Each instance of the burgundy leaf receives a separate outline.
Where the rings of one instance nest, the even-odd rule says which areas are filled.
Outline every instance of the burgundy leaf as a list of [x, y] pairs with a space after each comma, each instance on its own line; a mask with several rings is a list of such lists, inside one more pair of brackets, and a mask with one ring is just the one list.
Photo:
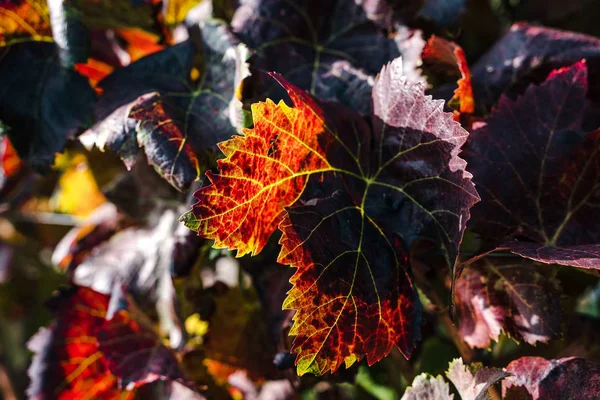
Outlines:
[[513, 375], [505, 379], [502, 384], [503, 395], [514, 393], [522, 386], [520, 393], [525, 389], [534, 400], [561, 400], [568, 399], [577, 400], [600, 399], [600, 365], [591, 363], [581, 358], [565, 358], [549, 360], [539, 357], [523, 357], [512, 362], [506, 367], [506, 371]]
[[502, 93], [513, 97], [522, 92], [529, 84], [542, 82], [551, 71], [555, 69], [568, 66], [585, 58], [594, 68], [590, 68], [592, 86], [591, 93], [596, 96], [600, 94], [600, 82], [596, 73], [600, 60], [600, 39], [582, 34], [537, 26], [524, 23], [517, 23], [512, 26], [509, 32], [492, 47], [472, 68], [473, 87], [477, 104], [483, 111], [489, 111], [496, 102]]
[[[185, 376], [174, 353], [163, 345], [161, 337], [157, 334], [147, 317], [137, 310], [123, 294], [117, 289], [112, 293], [111, 304], [115, 301], [114, 296], [120, 296], [124, 298], [115, 300], [123, 303], [109, 320], [104, 322], [96, 334], [99, 348], [107, 362], [110, 371], [119, 378], [120, 386], [129, 390], [158, 379], [178, 382], [189, 387], [195, 386]], [[109, 314], [111, 309], [109, 304]]]
[[[536, 243], [537, 248], [529, 246], [522, 248], [518, 242], [510, 242], [499, 246], [519, 253], [547, 263], [564, 261], [568, 265], [577, 264], [580, 257], [582, 266], [598, 268], [600, 264], [592, 259], [598, 254], [600, 213], [596, 211], [600, 204], [600, 131], [585, 133], [581, 126], [587, 105], [587, 66], [585, 62], [579, 62], [572, 66], [552, 72], [543, 84], [531, 87], [515, 102], [503, 96], [487, 122], [476, 126], [464, 153], [483, 201], [473, 208], [472, 228], [487, 238], [496, 239], [501, 243], [511, 236], [517, 236]], [[577, 246], [588, 245], [583, 253]]]

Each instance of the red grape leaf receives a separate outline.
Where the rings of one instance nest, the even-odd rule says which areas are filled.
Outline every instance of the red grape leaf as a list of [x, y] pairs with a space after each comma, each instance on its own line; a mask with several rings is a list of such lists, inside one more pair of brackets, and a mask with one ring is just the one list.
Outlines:
[[110, 372], [107, 361], [100, 351], [96, 335], [104, 323], [109, 301], [109, 297], [85, 288], [74, 288], [72, 293], [62, 294], [57, 300], [56, 320], [47, 328], [43, 328], [28, 342], [28, 347], [35, 354], [28, 372], [31, 382], [26, 394], [33, 399], [56, 399], [60, 400], [92, 398], [101, 399], [133, 399], [135, 393], [118, 388], [118, 378]]
[[[566, 265], [575, 265], [580, 254], [584, 265], [598, 269], [600, 262], [589, 258], [597, 256], [600, 237], [597, 227], [600, 215], [596, 210], [600, 204], [600, 131], [585, 133], [581, 126], [587, 103], [587, 67], [585, 61], [553, 72], [543, 84], [531, 87], [515, 102], [504, 96], [486, 123], [473, 131], [465, 155], [483, 201], [473, 208], [472, 228], [486, 237], [503, 240], [511, 236], [525, 237], [537, 244], [521, 246], [519, 242], [508, 242], [498, 246], [512, 250], [513, 246], [524, 256], [548, 263], [564, 260]], [[585, 253], [572, 246], [587, 245]], [[543, 255], [551, 258], [544, 261]], [[565, 254], [558, 254], [565, 248]]]
[[539, 357], [523, 357], [511, 362], [505, 370], [512, 375], [505, 379], [502, 383], [503, 396], [509, 394], [520, 387], [524, 388], [534, 400], [591, 399], [597, 399], [600, 395], [600, 365], [591, 363], [583, 359], [574, 357], [549, 360]]
[[454, 384], [460, 396], [461, 400], [488, 400], [488, 388], [509, 375], [508, 373], [500, 369], [494, 368], [485, 368], [480, 364], [475, 364], [467, 366], [463, 364], [463, 360], [459, 358], [452, 361], [446, 374], [447, 378]]
[[491, 343], [490, 339], [497, 340], [502, 330], [518, 340], [522, 339], [528, 343], [545, 342], [560, 335], [561, 313], [560, 296], [561, 292], [559, 282], [547, 271], [542, 269], [529, 260], [513, 257], [487, 257], [466, 267], [455, 282], [456, 304], [459, 314], [459, 333], [470, 347], [489, 348]]
[[187, 189], [192, 182], [197, 179], [203, 167], [201, 157], [216, 148], [216, 144], [236, 133], [241, 103], [235, 98], [235, 88], [248, 71], [245, 63], [246, 49], [233, 36], [224, 23], [212, 21], [202, 25], [202, 47], [203, 70], [202, 77], [196, 82], [190, 77], [197, 52], [194, 44], [191, 40], [152, 54], [124, 68], [117, 70], [98, 84], [104, 94], [100, 97], [96, 111], [98, 123], [84, 134], [84, 139], [95, 143], [101, 149], [108, 147], [121, 156], [126, 166], [131, 169], [137, 158], [138, 149], [142, 146], [149, 161], [161, 176], [179, 190]]
[[[341, 105], [327, 103], [321, 108], [309, 95], [288, 83], [279, 74], [272, 74], [288, 91], [295, 107], [269, 101], [252, 105], [254, 128], [244, 130], [244, 135], [219, 144], [226, 157], [218, 162], [220, 174], [207, 173], [211, 183], [194, 194], [200, 200], [182, 218], [185, 224], [202, 236], [215, 240], [214, 247], [236, 249], [240, 255], [260, 252], [278, 225], [283, 232], [279, 262], [297, 267], [284, 307], [297, 310], [291, 334], [296, 336], [294, 343], [299, 374], [310, 372], [317, 374], [334, 371], [344, 362], [349, 366], [365, 354], [370, 365], [382, 358], [396, 345], [408, 358], [419, 335], [420, 306], [409, 274], [407, 253], [416, 241], [426, 239], [439, 243], [450, 265], [454, 264], [470, 208], [478, 199], [463, 160], [457, 155], [468, 134], [442, 110], [443, 103], [424, 95], [423, 85], [410, 83], [402, 76], [402, 61], [398, 59], [382, 70], [373, 90], [374, 113], [371, 128], [355, 113]], [[360, 151], [372, 147], [375, 154]], [[336, 232], [344, 232], [343, 241]]]
[[401, 400], [452, 400], [454, 396], [450, 392], [449, 384], [445, 382], [442, 376], [438, 375], [437, 377], [428, 376], [425, 372], [416, 377], [411, 384], [411, 386], [407, 388]]
[[[330, 71], [335, 62], [344, 61], [349, 63], [357, 70], [361, 70], [368, 75], [376, 75], [382, 66], [400, 55], [398, 44], [377, 27], [368, 17], [359, 2], [342, 0], [302, 0], [298, 1], [280, 0], [244, 0], [234, 15], [232, 22], [233, 31], [239, 35], [241, 39], [255, 54], [250, 61], [251, 65], [257, 69], [267, 71], [278, 71], [288, 81], [315, 96], [322, 99], [335, 99], [346, 104], [353, 99], [344, 92], [345, 82]], [[260, 79], [257, 97], [261, 100], [267, 97], [276, 101], [286, 96], [270, 78], [263, 79], [262, 75], [253, 75], [253, 79]]]
[[[157, 380], [164, 380], [178, 382], [191, 388], [195, 385], [187, 379], [174, 353], [163, 345], [161, 338], [154, 329], [150, 320], [134, 306], [121, 289], [117, 288], [111, 295], [110, 304], [108, 312], [110, 319], [105, 322], [96, 333], [99, 349], [102, 353], [111, 372], [118, 377], [120, 386], [129, 390]], [[113, 310], [111, 306], [118, 302], [117, 308]]]
[[[541, 83], [552, 70], [571, 65], [585, 58], [590, 66], [591, 82], [600, 82], [596, 73], [600, 64], [600, 39], [582, 34], [521, 23], [517, 23], [512, 26], [509, 32], [492, 47], [472, 68], [472, 79], [477, 108], [489, 112], [502, 93], [512, 98], [524, 91], [530, 83]], [[595, 83], [591, 88], [591, 93], [596, 99], [600, 94], [600, 86]]]
[[441, 69], [448, 75], [457, 75], [461, 77], [457, 82], [457, 87], [454, 92], [454, 96], [450, 100], [448, 104], [451, 107], [461, 113], [472, 114], [474, 111], [474, 103], [470, 72], [464, 52], [461, 47], [454, 43], [434, 35], [428, 41], [422, 53], [423, 64], [435, 69]]

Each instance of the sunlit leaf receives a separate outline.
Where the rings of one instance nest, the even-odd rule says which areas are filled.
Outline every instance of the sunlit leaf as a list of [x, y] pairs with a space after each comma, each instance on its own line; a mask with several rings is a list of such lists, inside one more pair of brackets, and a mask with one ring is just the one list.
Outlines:
[[[297, 267], [284, 307], [297, 310], [291, 334], [296, 336], [294, 343], [299, 374], [333, 372], [344, 362], [348, 367], [365, 354], [370, 365], [379, 360], [396, 345], [408, 358], [419, 335], [419, 305], [409, 272], [407, 252], [417, 240], [427, 239], [440, 244], [450, 265], [454, 263], [470, 207], [478, 198], [458, 153], [468, 134], [442, 108], [443, 104], [424, 95], [422, 85], [409, 83], [402, 76], [402, 64], [400, 58], [382, 70], [373, 90], [374, 113], [370, 127], [351, 110], [337, 105], [324, 105], [324, 110], [306, 93], [288, 83], [278, 74], [273, 75], [288, 91], [295, 107], [269, 101], [253, 105], [254, 128], [219, 145], [227, 158], [219, 161], [220, 175], [207, 173], [211, 184], [197, 191], [198, 202], [181, 220], [204, 237], [215, 239], [215, 246], [238, 250], [238, 255], [260, 252], [278, 225], [283, 232], [279, 262]], [[375, 149], [373, 154], [361, 152], [365, 148]], [[344, 232], [341, 241], [338, 232]]]
[[453, 383], [460, 396], [461, 400], [488, 400], [488, 388], [509, 375], [508, 373], [501, 369], [493, 368], [486, 368], [479, 364], [465, 365], [462, 359], [459, 358], [450, 363], [449, 369], [446, 373], [447, 378]]
[[67, 156], [69, 159], [60, 176], [56, 190], [51, 200], [54, 210], [59, 212], [71, 214], [82, 217], [87, 216], [106, 201], [98, 186], [88, 165], [86, 157], [82, 154], [76, 154], [72, 156]]
[[454, 96], [449, 100], [448, 105], [459, 112], [469, 114], [473, 113], [475, 109], [474, 105], [473, 92], [471, 84], [471, 76], [464, 52], [461, 47], [454, 43], [436, 36], [432, 36], [423, 50], [422, 56], [424, 65], [435, 70], [451, 76], [461, 76], [457, 81], [457, 87], [454, 92]]
[[450, 393], [450, 389], [448, 383], [445, 382], [442, 376], [432, 377], [424, 373], [417, 376], [411, 384], [411, 386], [407, 388], [401, 400], [452, 400], [455, 396]]
[[56, 399], [60, 400], [92, 398], [103, 399], [133, 399], [134, 393], [118, 388], [118, 377], [111, 373], [106, 360], [100, 351], [96, 335], [104, 324], [109, 301], [109, 297], [84, 288], [75, 288], [69, 293], [62, 293], [54, 300], [57, 319], [47, 328], [43, 328], [28, 343], [29, 349], [35, 353], [32, 364], [28, 370], [31, 382], [26, 394], [32, 399]]

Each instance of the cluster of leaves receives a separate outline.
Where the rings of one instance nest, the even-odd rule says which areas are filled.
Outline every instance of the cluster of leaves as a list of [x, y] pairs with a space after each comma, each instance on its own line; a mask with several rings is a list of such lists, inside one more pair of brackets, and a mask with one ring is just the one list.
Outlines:
[[[30, 399], [137, 398], [177, 399], [292, 398], [303, 394], [359, 398], [447, 399], [524, 398], [543, 399], [600, 398], [599, 352], [591, 339], [600, 332], [600, 107], [600, 38], [585, 18], [576, 32], [516, 20], [527, 19], [573, 30], [570, 19], [537, 1], [343, 0], [0, 0], [0, 297], [1, 322], [19, 322], [26, 334], [0, 329], [8, 344], [48, 323], [29, 340], [29, 380], [19, 379], [19, 355], [0, 345], [0, 383], [5, 397], [24, 386]], [[572, 7], [583, 15], [590, 6], [582, 0]], [[23, 287], [41, 280], [38, 293]], [[39, 298], [49, 298], [42, 313]]]

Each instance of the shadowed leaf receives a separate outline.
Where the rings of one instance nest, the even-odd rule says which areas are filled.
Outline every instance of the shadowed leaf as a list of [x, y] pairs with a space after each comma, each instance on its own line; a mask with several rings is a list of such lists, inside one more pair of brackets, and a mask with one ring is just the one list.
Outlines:
[[528, 260], [512, 257], [487, 257], [468, 266], [455, 281], [456, 305], [459, 312], [459, 332], [463, 339], [472, 347], [489, 348], [492, 340], [497, 340], [502, 330], [514, 338], [532, 344], [543, 342], [560, 335], [561, 313], [560, 296], [561, 292], [559, 282], [545, 269]]
[[120, 296], [123, 304], [118, 307], [124, 307], [116, 311], [102, 326], [96, 334], [100, 351], [103, 355], [111, 372], [119, 377], [120, 386], [129, 390], [160, 379], [180, 383], [190, 387], [194, 386], [185, 376], [174, 353], [162, 344], [162, 340], [152, 326], [150, 321], [130, 303], [125, 294], [116, 289], [111, 295], [111, 306], [115, 301], [115, 296]]
[[234, 93], [236, 86], [245, 75], [245, 48], [239, 44], [223, 23], [209, 22], [202, 27], [202, 38], [203, 72], [198, 82], [192, 81], [190, 76], [196, 54], [195, 45], [189, 41], [176, 45], [141, 59], [125, 68], [116, 71], [99, 84], [103, 92], [96, 111], [99, 122], [87, 132], [86, 136], [96, 143], [101, 150], [107, 147], [119, 154], [128, 168], [132, 167], [136, 159], [138, 148], [143, 147], [149, 162], [166, 180], [179, 190], [184, 190], [197, 178], [208, 160], [202, 160], [201, 157], [210, 158], [208, 154], [218, 143], [235, 133], [238, 122], [238, 110], [241, 106]]
[[[245, 129], [243, 134], [219, 145], [227, 158], [219, 161], [220, 175], [207, 173], [211, 184], [197, 191], [198, 202], [181, 220], [202, 236], [215, 240], [215, 246], [238, 250], [238, 255], [260, 252], [278, 225], [283, 232], [279, 262], [297, 267], [284, 307], [297, 310], [292, 330], [299, 374], [333, 372], [344, 362], [348, 367], [365, 354], [370, 365], [379, 360], [396, 345], [408, 358], [418, 337], [420, 309], [409, 272], [407, 252], [417, 240], [426, 239], [439, 243], [450, 266], [454, 263], [470, 207], [478, 198], [458, 153], [468, 134], [442, 110], [443, 104], [424, 95], [422, 85], [409, 83], [402, 76], [402, 61], [398, 59], [382, 70], [373, 90], [374, 113], [370, 126], [349, 109], [333, 104], [323, 104], [323, 109], [306, 93], [288, 83], [278, 74], [273, 75], [288, 91], [295, 107], [270, 102], [253, 104], [254, 129]], [[372, 155], [360, 151], [368, 148], [376, 149]]]
[[0, 119], [9, 127], [8, 136], [21, 158], [35, 168], [42, 169], [48, 168], [53, 162], [55, 153], [62, 151], [67, 138], [77, 133], [84, 123], [91, 119], [92, 111], [96, 98], [95, 93], [84, 78], [72, 70], [61, 67], [58, 54], [54, 45], [49, 43], [30, 42], [17, 44], [8, 47], [0, 48]]
[[[280, 0], [246, 0], [241, 3], [232, 20], [232, 26], [234, 31], [248, 47], [256, 53], [250, 61], [251, 65], [258, 70], [279, 72], [288, 81], [315, 96], [324, 99], [335, 99], [344, 103], [351, 101], [351, 97], [343, 93], [346, 79], [336, 76], [332, 68], [336, 62], [348, 62], [357, 70], [362, 70], [361, 74], [376, 75], [383, 65], [400, 55], [398, 44], [392, 39], [387, 37], [368, 17], [361, 6], [354, 1], [336, 0], [304, 0], [300, 1]], [[260, 80], [255, 99], [262, 100], [267, 97], [276, 101], [285, 97], [285, 93], [266, 76], [252, 77]]]
[[598, 194], [600, 190], [600, 132], [585, 133], [581, 127], [587, 104], [587, 63], [579, 62], [571, 67], [554, 71], [542, 85], [530, 87], [516, 102], [504, 96], [488, 120], [473, 131], [465, 155], [483, 201], [473, 209], [472, 228], [486, 237], [502, 241], [511, 236], [525, 237], [536, 243], [507, 242], [498, 246], [545, 263], [561, 262], [565, 264], [593, 268], [600, 266], [598, 259], [600, 236], [597, 226], [600, 221], [597, 210], [600, 205]]
[[521, 23], [513, 25], [508, 33], [501, 39], [473, 66], [472, 71], [473, 88], [478, 109], [489, 112], [502, 93], [512, 98], [524, 91], [530, 83], [541, 83], [552, 70], [571, 65], [585, 58], [591, 67], [590, 72], [594, 83], [591, 89], [591, 93], [596, 99], [600, 94], [599, 77], [595, 74], [600, 64], [600, 39], [591, 36]]

